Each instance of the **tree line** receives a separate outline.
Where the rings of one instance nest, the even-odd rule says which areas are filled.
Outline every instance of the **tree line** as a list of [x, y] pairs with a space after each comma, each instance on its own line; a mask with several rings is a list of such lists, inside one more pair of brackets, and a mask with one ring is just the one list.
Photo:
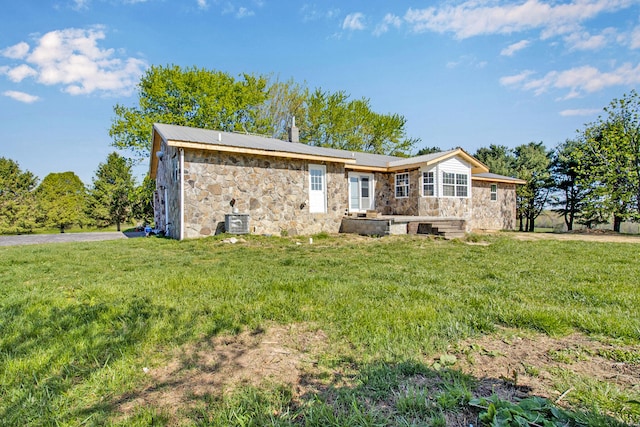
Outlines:
[[115, 224], [119, 232], [121, 226], [134, 218], [147, 223], [153, 220], [152, 196], [155, 185], [152, 179], [145, 178], [141, 185], [136, 186], [131, 171], [131, 162], [113, 151], [104, 163], [100, 163], [91, 186], [87, 188], [74, 172], [50, 173], [38, 185], [38, 178], [29, 171], [22, 171], [17, 162], [0, 156], [0, 234], [30, 233], [40, 228], [55, 228], [62, 232], [71, 227], [105, 227]]
[[571, 231], [577, 223], [590, 228], [599, 224], [612, 223], [614, 231], [619, 232], [622, 221], [640, 222], [640, 96], [634, 90], [618, 99], [612, 100], [599, 118], [576, 132], [576, 136], [561, 143], [552, 150], [547, 150], [542, 143], [530, 143], [511, 149], [501, 145], [492, 145], [478, 150], [474, 155], [486, 164], [492, 172], [524, 179], [528, 183], [518, 187], [517, 196], [519, 227], [521, 231], [534, 231], [535, 219], [547, 206], [563, 217], [567, 230]]

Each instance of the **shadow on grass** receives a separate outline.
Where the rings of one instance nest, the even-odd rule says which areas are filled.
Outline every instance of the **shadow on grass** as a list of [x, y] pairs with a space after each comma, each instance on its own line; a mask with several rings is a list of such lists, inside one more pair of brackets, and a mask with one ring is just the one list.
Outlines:
[[[157, 319], [173, 318], [177, 325], [178, 319], [173, 309], [154, 304], [148, 297], [135, 297], [128, 301], [114, 304], [77, 301], [66, 306], [42, 304], [26, 301], [5, 304], [0, 310], [0, 331], [3, 335], [0, 351], [0, 363], [4, 370], [1, 390], [0, 425], [54, 424], [65, 421], [69, 415], [61, 410], [73, 389], [110, 369], [110, 365], [135, 354], [138, 343], [147, 341], [152, 329], [150, 325]], [[93, 410], [109, 412], [113, 410], [113, 405], [101, 404]]]
[[[516, 385], [504, 379], [488, 378], [476, 378], [448, 368], [436, 369], [424, 363], [411, 361], [397, 363], [377, 362], [358, 366], [351, 361], [342, 361], [330, 372], [311, 367], [300, 374], [294, 384], [283, 384], [268, 380], [253, 384], [241, 384], [231, 389], [216, 381], [206, 381], [206, 376], [216, 373], [222, 365], [238, 363], [245, 353], [240, 351], [229, 359], [221, 360], [218, 365], [202, 364], [192, 358], [185, 358], [173, 369], [171, 377], [135, 393], [112, 400], [109, 405], [117, 416], [115, 423], [119, 425], [167, 425], [184, 424], [204, 426], [232, 425], [321, 426], [405, 426], [424, 425], [461, 427], [489, 425], [541, 425], [545, 425], [631, 427], [611, 417], [591, 411], [567, 411], [545, 399], [532, 395], [530, 389]], [[106, 406], [87, 409], [87, 415], [96, 410], [107, 410]], [[194, 388], [195, 375], [204, 376], [197, 381], [199, 386]]]

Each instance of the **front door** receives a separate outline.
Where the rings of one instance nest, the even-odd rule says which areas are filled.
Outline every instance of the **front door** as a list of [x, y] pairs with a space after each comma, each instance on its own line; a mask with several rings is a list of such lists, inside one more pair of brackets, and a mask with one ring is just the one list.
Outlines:
[[322, 165], [309, 165], [309, 212], [314, 213], [322, 213], [326, 212], [326, 166]]
[[373, 209], [373, 200], [374, 200], [372, 192], [373, 188], [373, 178], [371, 174], [353, 174], [349, 174], [349, 210], [353, 212], [359, 212]]

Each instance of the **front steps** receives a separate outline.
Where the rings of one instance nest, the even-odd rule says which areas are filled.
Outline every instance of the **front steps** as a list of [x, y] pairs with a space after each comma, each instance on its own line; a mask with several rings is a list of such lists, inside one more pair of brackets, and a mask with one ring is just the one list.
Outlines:
[[446, 239], [463, 238], [466, 234], [466, 220], [444, 220], [416, 221], [412, 221], [407, 224], [407, 234], [415, 234], [434, 235], [442, 237]]

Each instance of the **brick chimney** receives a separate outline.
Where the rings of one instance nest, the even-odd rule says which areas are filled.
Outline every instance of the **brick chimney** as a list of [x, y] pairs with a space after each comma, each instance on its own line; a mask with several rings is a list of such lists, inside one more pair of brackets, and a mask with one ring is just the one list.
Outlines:
[[295, 116], [293, 116], [291, 126], [288, 130], [288, 134], [289, 142], [299, 143], [299, 129], [296, 127], [295, 122]]

